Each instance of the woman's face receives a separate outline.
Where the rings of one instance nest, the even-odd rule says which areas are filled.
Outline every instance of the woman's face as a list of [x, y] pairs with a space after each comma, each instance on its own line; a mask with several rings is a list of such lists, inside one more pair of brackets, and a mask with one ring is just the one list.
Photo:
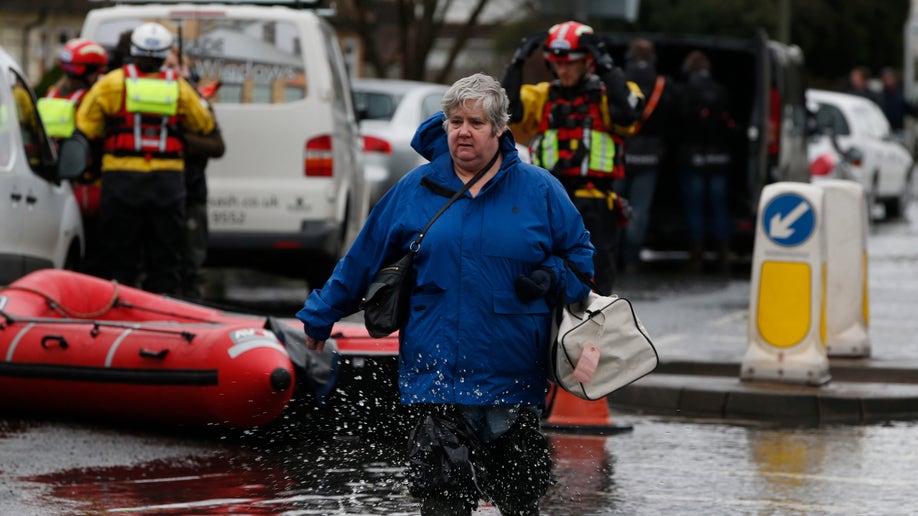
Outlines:
[[474, 174], [486, 165], [498, 150], [499, 144], [498, 136], [494, 134], [492, 123], [487, 118], [481, 105], [473, 101], [467, 101], [449, 116], [447, 128], [448, 145], [455, 167], [460, 171]]

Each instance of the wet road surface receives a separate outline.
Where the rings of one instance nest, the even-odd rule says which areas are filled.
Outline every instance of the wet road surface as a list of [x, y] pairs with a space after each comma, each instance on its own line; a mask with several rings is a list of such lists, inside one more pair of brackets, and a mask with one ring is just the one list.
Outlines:
[[[278, 514], [293, 515], [380, 514], [418, 514], [418, 504], [407, 494], [401, 460], [406, 430], [390, 423], [374, 426], [358, 420], [326, 420], [322, 426], [295, 423], [272, 432], [231, 433], [219, 430], [204, 432], [0, 417], [0, 514], [32, 515], [107, 514]], [[868, 425], [831, 425], [812, 427], [694, 420], [613, 413], [613, 420], [631, 425], [633, 430], [605, 437], [552, 434], [555, 483], [544, 499], [543, 515], [766, 514], [915, 514], [914, 492], [918, 486], [918, 422], [905, 421]], [[622, 279], [620, 292], [632, 300], [662, 355], [673, 357], [701, 352], [736, 360], [745, 352], [749, 279], [740, 268], [729, 278], [702, 277], [688, 280], [665, 266], [646, 275]], [[914, 293], [918, 288], [918, 223], [903, 220], [872, 226], [869, 244], [870, 261], [871, 339], [875, 358], [893, 360], [918, 358], [918, 302]], [[304, 284], [266, 285], [258, 286], [222, 285], [229, 296], [290, 316], [307, 292]], [[480, 514], [497, 514], [492, 508], [482, 507]], [[909, 220], [918, 221], [914, 205]]]
[[[202, 438], [61, 423], [7, 422], [1, 429], [0, 513], [21, 515], [100, 514], [156, 514], [179, 515], [228, 514], [418, 514], [418, 506], [405, 490], [400, 442], [303, 434], [274, 441]], [[914, 446], [915, 424], [903, 422], [882, 425], [795, 428], [662, 419], [628, 415], [619, 419], [634, 425], [632, 431], [605, 437], [550, 433], [554, 454], [554, 483], [543, 501], [543, 515], [721, 514], [913, 514], [913, 494], [918, 485], [918, 451]], [[498, 514], [494, 509], [484, 506], [479, 514]]]

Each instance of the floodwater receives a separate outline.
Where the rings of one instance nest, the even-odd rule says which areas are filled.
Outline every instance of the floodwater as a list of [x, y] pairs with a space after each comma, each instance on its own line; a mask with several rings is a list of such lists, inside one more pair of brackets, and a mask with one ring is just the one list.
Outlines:
[[[340, 437], [322, 432], [277, 436], [186, 436], [133, 429], [104, 428], [70, 423], [12, 421], [0, 424], [0, 513], [21, 515], [116, 514], [210, 515], [215, 514], [314, 515], [418, 515], [418, 503], [406, 492], [401, 457], [403, 442], [400, 438]], [[918, 450], [915, 446], [916, 423], [808, 428], [777, 427], [616, 415], [612, 419], [633, 429], [607, 436], [551, 433], [555, 482], [542, 502], [544, 515], [745, 514], [914, 514], [914, 493], [918, 485]], [[498, 514], [493, 508], [483, 504], [478, 514]]]
[[[116, 426], [65, 421], [19, 419], [0, 415], [0, 515], [160, 514], [165, 515], [416, 515], [419, 504], [407, 493], [402, 456], [407, 429], [394, 420], [373, 421], [359, 419], [366, 408], [353, 398], [351, 413], [339, 419], [328, 414], [284, 424], [265, 432], [190, 431]], [[668, 418], [613, 412], [613, 421], [632, 429], [606, 436], [551, 433], [555, 482], [543, 500], [543, 514], [550, 516], [694, 514], [703, 515], [893, 515], [918, 513], [913, 500], [918, 486], [918, 421], [864, 425], [792, 426]], [[735, 359], [744, 352], [748, 277], [686, 282], [680, 275], [660, 275], [622, 282], [664, 357], [673, 358], [701, 352], [716, 358]], [[918, 283], [918, 206], [912, 206], [909, 218], [872, 226], [870, 237], [871, 338], [875, 359], [893, 361], [918, 359], [915, 287]], [[296, 311], [309, 289], [297, 282], [281, 286], [243, 275], [219, 286], [228, 300], [288, 317]], [[479, 514], [498, 514], [492, 507], [481, 506]]]

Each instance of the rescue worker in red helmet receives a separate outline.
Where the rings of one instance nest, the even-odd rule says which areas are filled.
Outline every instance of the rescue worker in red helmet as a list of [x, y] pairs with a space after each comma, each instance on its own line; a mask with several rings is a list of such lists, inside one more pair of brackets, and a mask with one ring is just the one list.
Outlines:
[[104, 240], [106, 276], [126, 285], [136, 286], [140, 276], [144, 278], [141, 287], [152, 292], [173, 295], [179, 294], [180, 256], [185, 230], [184, 142], [181, 137], [182, 132], [209, 134], [214, 130], [214, 119], [191, 85], [173, 70], [162, 70], [164, 61], [172, 50], [175, 38], [165, 26], [151, 22], [135, 27], [131, 37], [132, 62], [105, 75], [86, 94], [77, 113], [77, 128], [90, 139], [103, 141], [101, 208], [101, 229]]
[[[94, 41], [76, 37], [66, 42], [60, 51], [58, 63], [64, 73], [60, 81], [50, 88], [44, 98], [38, 100], [38, 110], [48, 134], [57, 144], [74, 134], [76, 126], [76, 112], [84, 96], [89, 89], [106, 70], [108, 62], [108, 55], [106, 49]], [[93, 163], [82, 177], [72, 182], [72, 188], [81, 212], [84, 229], [84, 257], [81, 267], [81, 271], [92, 274], [99, 274], [98, 262], [99, 252], [99, 223], [98, 219], [100, 183], [97, 163]]]
[[58, 62], [64, 74], [60, 81], [50, 88], [44, 98], [38, 101], [38, 109], [48, 135], [58, 140], [70, 137], [75, 128], [75, 116], [76, 108], [88, 90], [105, 71], [108, 60], [107, 51], [99, 44], [87, 39], [75, 38], [65, 43], [60, 52]]
[[[644, 96], [635, 84], [627, 82], [621, 69], [615, 65], [605, 44], [590, 26], [574, 21], [567, 21], [525, 38], [504, 73], [502, 83], [510, 99], [510, 128], [517, 139], [529, 142], [532, 163], [549, 170], [560, 179], [583, 218], [594, 246], [595, 281], [604, 295], [612, 292], [615, 278], [615, 264], [620, 230], [627, 222], [627, 204], [613, 190], [613, 180], [623, 177], [623, 139], [632, 134], [643, 109]], [[522, 84], [524, 61], [540, 47], [555, 80], [536, 84]]]

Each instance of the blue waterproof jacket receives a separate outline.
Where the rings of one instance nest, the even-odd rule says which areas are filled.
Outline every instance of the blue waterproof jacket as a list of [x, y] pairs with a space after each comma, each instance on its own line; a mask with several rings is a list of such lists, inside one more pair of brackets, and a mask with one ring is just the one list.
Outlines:
[[[473, 198], [467, 191], [431, 227], [414, 259], [416, 286], [411, 297], [410, 319], [399, 333], [399, 385], [403, 404], [430, 403], [477, 405], [544, 404], [547, 387], [546, 373], [550, 327], [550, 304], [561, 299], [567, 304], [585, 298], [590, 289], [563, 265], [562, 256], [591, 278], [593, 247], [580, 215], [557, 179], [545, 170], [520, 161], [509, 130], [500, 137], [501, 170]], [[432, 216], [464, 185], [455, 173], [442, 126], [443, 114], [439, 112], [420, 125], [411, 146], [430, 161], [407, 174], [376, 203], [357, 239], [321, 289], [312, 291], [298, 315], [309, 336], [321, 340], [328, 337], [334, 322], [357, 311], [362, 296], [378, 269], [402, 256]], [[537, 267], [549, 267], [558, 279], [557, 288], [544, 299], [524, 303], [515, 293], [513, 280]]]

